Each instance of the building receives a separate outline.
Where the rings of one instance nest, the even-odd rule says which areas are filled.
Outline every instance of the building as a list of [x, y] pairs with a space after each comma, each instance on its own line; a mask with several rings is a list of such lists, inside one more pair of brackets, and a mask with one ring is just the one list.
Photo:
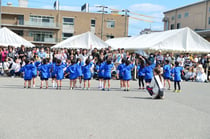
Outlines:
[[164, 12], [164, 16], [165, 15], [163, 20], [164, 24], [164, 30], [168, 30], [177, 29], [185, 27], [189, 27], [205, 38], [210, 41], [210, 0], [205, 0], [195, 3], [191, 4], [181, 7]]
[[[96, 35], [104, 40], [117, 37], [122, 37], [126, 34], [128, 35], [128, 19], [123, 16], [119, 15], [118, 16], [109, 14], [103, 14], [104, 19], [102, 24], [102, 13], [96, 13], [78, 12], [57, 10], [41, 9], [23, 7], [3, 6], [1, 8], [1, 26], [6, 27], [10, 29], [26, 39], [30, 41], [34, 44], [38, 46], [51, 46], [69, 37], [83, 33], [89, 31], [93, 32]], [[127, 19], [127, 21], [124, 20]]]

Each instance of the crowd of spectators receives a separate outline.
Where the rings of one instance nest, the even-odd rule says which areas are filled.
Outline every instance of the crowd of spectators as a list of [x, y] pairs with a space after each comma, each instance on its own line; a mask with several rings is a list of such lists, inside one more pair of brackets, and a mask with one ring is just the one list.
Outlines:
[[[19, 70], [24, 64], [25, 59], [34, 59], [34, 61], [40, 61], [43, 59], [47, 59], [50, 61], [52, 61], [54, 57], [61, 60], [64, 63], [70, 64], [70, 60], [79, 58], [85, 63], [86, 58], [95, 59], [104, 59], [111, 58], [115, 66], [113, 70], [113, 78], [118, 79], [116, 67], [120, 64], [122, 59], [128, 59], [135, 62], [135, 67], [132, 72], [133, 80], [136, 80], [137, 76], [137, 67], [140, 62], [140, 55], [136, 53], [131, 51], [127, 51], [123, 49], [112, 50], [111, 47], [104, 49], [103, 48], [99, 50], [95, 48], [95, 49], [91, 50], [83, 49], [64, 49], [66, 48], [61, 49], [39, 48], [25, 48], [23, 45], [19, 48], [15, 48], [11, 46], [6, 47], [0, 47], [0, 75], [13, 77], [17, 76], [21, 76]], [[210, 56], [206, 54], [199, 54], [184, 53], [186, 54], [180, 53], [163, 53], [160, 51], [148, 54], [147, 59], [152, 63], [157, 63], [155, 64], [161, 68], [162, 68], [166, 60], [168, 60], [173, 68], [175, 61], [179, 62], [180, 66], [184, 67], [184, 72], [182, 76], [182, 79], [187, 81], [192, 80], [190, 81], [207, 82], [209, 79], [210, 71], [210, 67], [209, 63], [210, 59]], [[94, 72], [94, 66], [93, 68], [93, 74]]]

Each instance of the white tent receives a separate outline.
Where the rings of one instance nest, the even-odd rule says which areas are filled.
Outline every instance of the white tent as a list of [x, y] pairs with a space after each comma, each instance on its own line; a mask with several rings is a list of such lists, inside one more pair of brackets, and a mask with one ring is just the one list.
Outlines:
[[21, 47], [19, 46], [24, 45], [26, 47], [34, 47], [35, 45], [21, 37], [7, 28], [5, 27], [4, 27], [0, 29], [0, 46], [8, 47], [6, 46], [10, 45], [16, 47]]
[[53, 46], [52, 48], [75, 48], [92, 49], [96, 48], [99, 49], [108, 47], [108, 44], [107, 44], [102, 40], [96, 36], [92, 33], [91, 32], [87, 32], [79, 35], [76, 35], [65, 40]]
[[155, 51], [158, 50], [166, 51], [185, 52], [206, 53], [210, 52], [210, 43], [199, 35], [190, 29], [191, 28], [186, 27], [181, 29], [165, 31], [166, 32], [160, 32], [149, 34], [141, 35], [133, 37], [127, 38], [129, 37], [123, 38], [121, 38], [111, 39], [105, 42], [115, 49], [119, 48], [123, 48], [129, 50], [140, 50], [138, 49], [145, 50], [151, 50]]

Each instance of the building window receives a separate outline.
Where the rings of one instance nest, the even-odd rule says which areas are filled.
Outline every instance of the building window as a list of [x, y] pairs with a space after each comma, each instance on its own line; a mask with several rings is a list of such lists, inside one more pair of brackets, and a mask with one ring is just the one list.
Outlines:
[[185, 18], [189, 16], [189, 13], [187, 11], [184, 15]]
[[35, 31], [30, 31], [29, 34], [30, 37], [33, 37], [33, 41], [44, 42], [51, 42], [49, 41], [54, 42], [55, 41], [53, 37], [53, 32], [49, 32]]
[[181, 28], [181, 24], [179, 23], [177, 23], [177, 29], [180, 29]]
[[62, 33], [62, 39], [64, 40], [68, 38], [73, 36], [73, 33]]
[[172, 22], [175, 18], [173, 15], [171, 18]]
[[210, 26], [210, 16], [208, 19], [208, 23]]
[[17, 17], [18, 21], [18, 25], [24, 25], [24, 16], [23, 15], [20, 15]]
[[113, 39], [115, 37], [112, 35], [106, 35], [107, 41], [109, 39]]
[[50, 24], [54, 23], [54, 17], [46, 16], [42, 16], [30, 15], [30, 22], [36, 24], [40, 24], [47, 23], [49, 24], [52, 23]]
[[95, 27], [96, 25], [96, 20], [95, 19], [91, 19], [91, 27]]
[[114, 28], [115, 26], [115, 21], [111, 20], [108, 20], [107, 23], [107, 28]]
[[181, 14], [178, 14], [177, 18], [180, 19], [181, 19]]
[[74, 18], [63, 18], [63, 25], [74, 25]]
[[171, 28], [171, 30], [174, 29], [174, 24], [171, 24], [170, 30]]

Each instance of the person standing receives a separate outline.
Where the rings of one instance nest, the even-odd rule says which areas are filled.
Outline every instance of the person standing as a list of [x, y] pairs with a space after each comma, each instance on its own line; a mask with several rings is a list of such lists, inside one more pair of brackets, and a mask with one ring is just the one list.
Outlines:
[[[181, 75], [183, 71], [183, 67], [181, 66], [179, 66], [179, 62], [177, 61], [175, 62], [175, 66], [172, 70], [172, 74], [174, 75], [174, 92], [178, 92], [177, 93], [181, 92], [181, 88], [180, 84], [181, 80]], [[178, 90], [177, 88], [178, 85]]]
[[168, 90], [170, 90], [171, 86], [170, 80], [171, 78], [171, 66], [168, 59], [167, 61], [166, 59], [165, 64], [163, 68], [163, 72], [164, 82], [164, 89], [166, 86], [166, 80], [168, 84]]

